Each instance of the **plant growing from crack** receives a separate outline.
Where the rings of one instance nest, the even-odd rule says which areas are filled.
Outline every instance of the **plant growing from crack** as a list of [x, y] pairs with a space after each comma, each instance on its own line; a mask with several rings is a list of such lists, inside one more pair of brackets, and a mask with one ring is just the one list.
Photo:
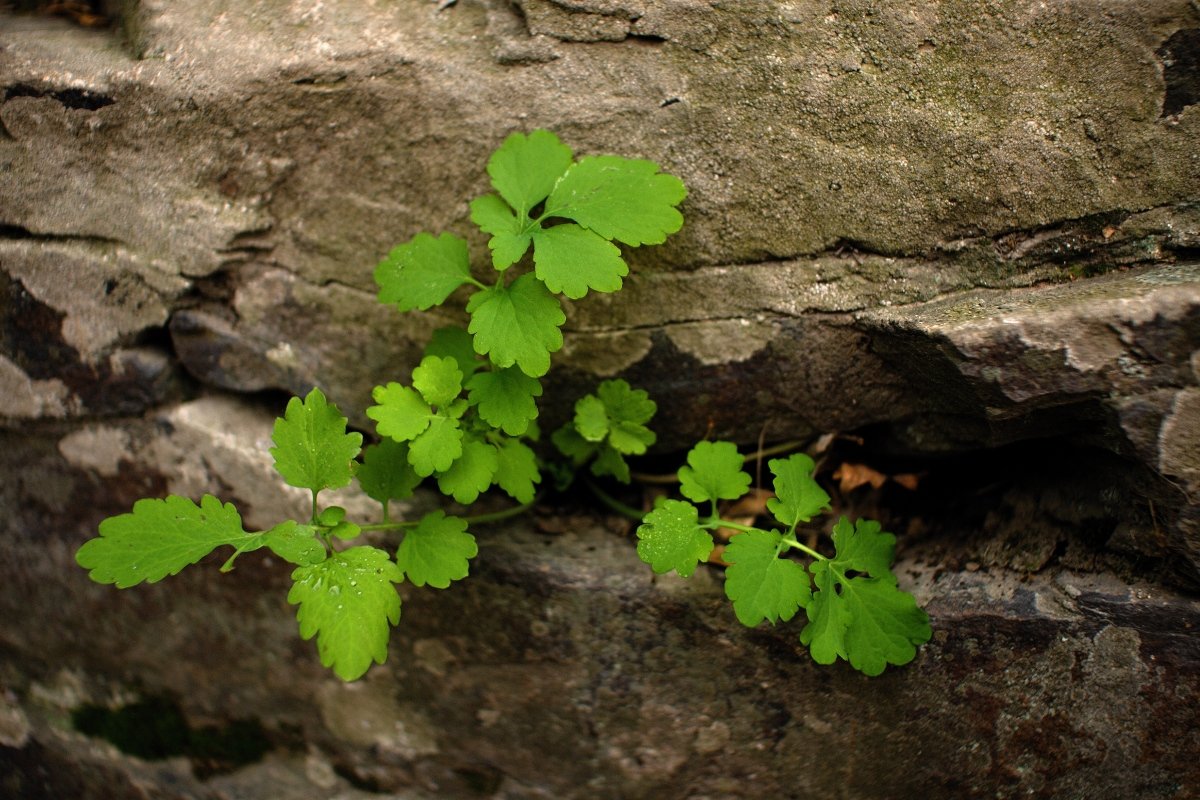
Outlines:
[[[368, 413], [381, 441], [368, 447], [318, 388], [291, 400], [272, 431], [274, 466], [288, 484], [310, 491], [311, 515], [305, 520], [285, 520], [265, 531], [247, 532], [235, 507], [207, 494], [197, 503], [179, 496], [138, 500], [130, 512], [106, 519], [75, 557], [95, 581], [123, 588], [160, 581], [225, 545], [233, 549], [221, 571], [231, 570], [238, 555], [266, 547], [294, 567], [289, 595], [303, 639], [315, 638], [322, 663], [347, 681], [386, 659], [390, 628], [400, 621], [399, 583], [445, 588], [466, 576], [478, 546], [468, 527], [523, 513], [534, 505], [544, 469], [553, 469], [561, 486], [586, 466], [593, 475], [630, 481], [627, 457], [644, 454], [656, 438], [647, 426], [657, 407], [645, 393], [615, 379], [577, 402], [574, 418], [551, 438], [569, 463], [563, 468], [541, 460], [532, 446], [539, 440], [537, 400], [553, 354], [563, 346], [561, 296], [574, 300], [620, 289], [628, 270], [620, 248], [660, 243], [683, 224], [677, 207], [687, 194], [683, 184], [650, 161], [575, 154], [551, 132], [510, 135], [486, 165], [495, 192], [471, 202], [471, 219], [488, 237], [494, 282], [483, 282], [471, 273], [467, 241], [451, 234], [419, 234], [391, 251], [374, 270], [381, 301], [403, 312], [439, 307], [466, 286], [469, 327], [436, 330], [408, 384], [392, 381], [374, 388]], [[816, 513], [828, 499], [794, 456], [777, 464], [775, 514], [786, 532], [746, 527], [725, 552], [731, 564], [726, 588], [741, 622], [786, 620], [804, 606], [811, 620], [800, 636], [822, 664], [841, 656], [869, 675], [912, 659], [913, 646], [928, 639], [928, 620], [890, 574], [892, 538], [873, 523], [839, 523], [833, 534], [838, 554], [829, 559], [795, 540], [795, 525]], [[687, 577], [713, 548], [708, 529], [737, 526], [718, 518], [716, 505], [749, 479], [728, 469], [737, 451], [730, 443], [697, 444], [681, 477], [683, 494], [696, 502], [711, 501], [713, 514], [702, 519], [692, 504], [668, 499], [644, 516], [638, 552], [658, 573], [672, 569]], [[469, 517], [434, 511], [418, 519], [392, 520], [390, 503], [408, 498], [426, 478], [457, 503], [469, 505], [495, 485], [518, 503], [507, 510]], [[354, 523], [341, 506], [321, 504], [321, 493], [354, 483], [382, 506], [382, 522]], [[401, 534], [395, 549], [347, 542], [376, 531]], [[815, 559], [807, 569], [781, 556], [796, 549]]]

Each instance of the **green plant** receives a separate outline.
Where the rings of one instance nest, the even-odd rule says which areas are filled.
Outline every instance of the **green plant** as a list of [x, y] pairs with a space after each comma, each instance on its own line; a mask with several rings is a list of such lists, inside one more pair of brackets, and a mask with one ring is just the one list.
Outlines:
[[[688, 453], [686, 466], [679, 470], [680, 491], [690, 502], [663, 498], [637, 528], [639, 557], [658, 574], [673, 571], [686, 578], [715, 550], [711, 530], [722, 528], [735, 531], [721, 557], [727, 564], [725, 591], [740, 622], [749, 627], [791, 619], [803, 607], [809, 620], [799, 635], [816, 662], [829, 665], [840, 657], [867, 675], [879, 675], [888, 664], [903, 665], [914, 659], [916, 646], [930, 640], [929, 618], [911, 595], [899, 589], [892, 568], [895, 536], [882, 531], [878, 521], [839, 519], [831, 534], [836, 553], [830, 558], [797, 540], [797, 527], [829, 508], [829, 497], [814, 479], [815, 462], [801, 452], [767, 463], [774, 477], [774, 495], [766, 506], [781, 530], [759, 528], [720, 518], [718, 503], [742, 498], [749, 490], [751, 478], [742, 468], [745, 459], [731, 442], [701, 442]], [[786, 556], [793, 551], [811, 559], [806, 567]], [[710, 513], [702, 517], [695, 503], [708, 504]]]
[[[471, 203], [471, 218], [489, 237], [494, 282], [487, 284], [472, 275], [467, 242], [458, 236], [421, 233], [391, 251], [374, 270], [381, 300], [402, 312], [440, 305], [465, 286], [469, 327], [436, 330], [408, 386], [395, 381], [375, 388], [367, 416], [375, 421], [381, 442], [362, 450], [362, 434], [347, 431], [347, 418], [315, 387], [304, 399], [292, 398], [273, 432], [275, 467], [286, 482], [311, 493], [311, 516], [306, 520], [286, 520], [266, 531], [246, 532], [237, 508], [208, 494], [197, 503], [179, 496], [138, 500], [130, 512], [101, 521], [99, 535], [81, 546], [75, 557], [95, 581], [123, 588], [172, 576], [222, 546], [233, 548], [221, 571], [231, 570], [238, 555], [265, 547], [295, 566], [287, 601], [296, 605], [301, 637], [316, 639], [322, 663], [350, 681], [386, 658], [390, 627], [400, 620], [400, 598], [394, 586], [404, 581], [443, 589], [465, 576], [478, 547], [467, 526], [519, 513], [533, 504], [541, 466], [530, 444], [538, 440], [536, 400], [552, 354], [563, 346], [560, 327], [566, 319], [556, 293], [577, 301], [591, 291], [614, 292], [629, 270], [615, 241], [630, 247], [660, 243], [683, 224], [677, 206], [687, 194], [683, 184], [649, 161], [607, 156], [575, 157], [551, 132], [510, 135], [487, 163], [495, 192]], [[392, 520], [389, 502], [407, 498], [426, 477], [459, 503], [470, 504], [494, 484], [521, 504], [505, 511], [464, 518], [435, 511], [417, 520]], [[361, 525], [347, 519], [345, 508], [321, 505], [320, 494], [354, 482], [382, 506], [382, 522]], [[334, 545], [379, 530], [404, 534], [394, 553], [373, 545]]]
[[[363, 435], [347, 431], [347, 420], [318, 388], [290, 401], [273, 430], [275, 468], [288, 484], [310, 491], [312, 512], [307, 520], [286, 520], [265, 531], [247, 532], [235, 507], [208, 494], [197, 503], [182, 497], [137, 500], [130, 512], [106, 519], [75, 557], [95, 581], [123, 588], [164, 579], [225, 545], [233, 549], [221, 571], [231, 570], [238, 555], [265, 547], [294, 566], [290, 593], [303, 639], [316, 638], [322, 663], [349, 681], [386, 659], [388, 637], [402, 610], [396, 583], [444, 588], [466, 576], [478, 546], [468, 527], [520, 513], [533, 505], [546, 468], [563, 488], [586, 468], [592, 476], [631, 481], [628, 457], [643, 455], [657, 438], [647, 426], [657, 409], [646, 393], [620, 380], [607, 381], [575, 404], [575, 417], [550, 437], [568, 463], [543, 462], [535, 451], [541, 379], [563, 342], [560, 328], [565, 319], [558, 294], [577, 301], [592, 291], [617, 292], [629, 270], [618, 245], [658, 244], [682, 226], [683, 184], [648, 161], [598, 155], [579, 158], [547, 130], [509, 136], [487, 163], [495, 192], [471, 202], [471, 219], [487, 236], [495, 281], [486, 284], [472, 273], [466, 240], [451, 234], [419, 234], [391, 251], [374, 270], [380, 301], [405, 311], [430, 309], [464, 293], [469, 327], [437, 329], [407, 384], [394, 381], [374, 388], [368, 414], [381, 440], [363, 449]], [[746, 493], [750, 479], [733, 444], [704, 442], [694, 448], [679, 476], [684, 497], [713, 506], [706, 518], [688, 501], [664, 500], [641, 521], [638, 552], [655, 570], [688, 576], [714, 549], [709, 529], [741, 528], [725, 553], [730, 565], [726, 589], [742, 623], [787, 620], [803, 606], [811, 619], [800, 635], [819, 663], [841, 657], [868, 674], [911, 660], [915, 645], [928, 639], [928, 620], [890, 574], [892, 538], [873, 523], [840, 521], [834, 531], [835, 557], [828, 558], [795, 540], [795, 530], [829, 503], [803, 455], [772, 462], [777, 497], [769, 506], [786, 533], [720, 520], [717, 503]], [[406, 499], [427, 478], [445, 495], [466, 506], [495, 485], [519, 504], [495, 513], [463, 517], [436, 510], [416, 520], [392, 520], [390, 501]], [[381, 505], [381, 522], [356, 524], [339, 505], [321, 505], [321, 493], [353, 483]], [[371, 544], [339, 544], [382, 531], [403, 534], [394, 551]], [[610, 505], [640, 519], [642, 512], [624, 507], [586, 477], [587, 484]], [[807, 568], [780, 556], [795, 549], [815, 559]]]

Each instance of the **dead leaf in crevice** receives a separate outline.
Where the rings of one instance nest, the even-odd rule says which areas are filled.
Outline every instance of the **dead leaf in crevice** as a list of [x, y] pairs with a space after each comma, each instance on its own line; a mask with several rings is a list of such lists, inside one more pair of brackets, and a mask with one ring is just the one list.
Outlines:
[[870, 484], [874, 489], [879, 489], [889, 480], [911, 491], [915, 491], [918, 487], [920, 480], [920, 475], [916, 473], [904, 473], [892, 475], [887, 475], [866, 465], [846, 462], [840, 465], [833, 474], [833, 478], [839, 481], [839, 489], [844, 495], [864, 485]]
[[849, 462], [840, 464], [833, 474], [833, 478], [839, 481], [839, 488], [843, 494], [848, 493], [866, 484], [870, 484], [875, 489], [880, 489], [888, 479], [886, 475], [863, 464], [853, 464]]
[[[717, 544], [710, 553], [707, 559], [708, 563], [714, 564], [719, 566], [728, 567], [729, 563], [723, 560], [723, 553], [725, 549], [725, 545]], [[736, 530], [732, 533], [738, 533]]]

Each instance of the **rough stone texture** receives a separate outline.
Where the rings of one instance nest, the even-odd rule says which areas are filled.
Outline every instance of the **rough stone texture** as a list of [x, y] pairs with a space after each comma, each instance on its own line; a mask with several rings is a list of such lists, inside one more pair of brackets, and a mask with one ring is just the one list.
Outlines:
[[[59, 20], [0, 14], [0, 488], [6, 558], [1, 565], [0, 792], [23, 796], [194, 797], [356, 797], [373, 790], [399, 797], [1186, 797], [1196, 785], [1197, 604], [1184, 593], [1200, 584], [1200, 100], [1196, 47], [1200, 18], [1191, 0], [821, 3], [768, 0], [465, 0], [438, 2], [113, 0], [121, 28], [86, 32]], [[265, 450], [279, 395], [319, 385], [361, 426], [372, 384], [406, 377], [431, 330], [462, 318], [461, 308], [402, 317], [374, 302], [371, 267], [393, 245], [424, 229], [468, 235], [483, 276], [485, 242], [468, 224], [468, 201], [487, 189], [483, 161], [509, 131], [549, 126], [577, 150], [653, 158], [688, 184], [684, 229], [661, 247], [633, 251], [625, 290], [569, 304], [565, 346], [545, 387], [547, 428], [601, 377], [624, 376], [659, 400], [660, 453], [709, 435], [750, 443], [848, 431], [867, 439], [869, 456], [921, 474], [922, 492], [839, 496], [903, 532], [903, 580], [929, 605], [938, 634], [914, 665], [875, 681], [811, 665], [788, 629], [746, 632], [734, 623], [711, 571], [689, 584], [650, 578], [615, 524], [566, 511], [486, 534], [474, 579], [448, 593], [411, 593], [389, 664], [353, 688], [332, 682], [293, 631], [283, 566], [247, 559], [231, 577], [202, 571], [127, 593], [87, 584], [71, 555], [100, 519], [144, 496], [213, 492], [238, 503], [249, 525], [262, 528], [304, 507], [304, 496], [277, 485]], [[276, 746], [263, 764], [200, 781], [182, 760], [149, 766], [71, 732], [67, 712], [86, 701], [114, 707], [156, 692], [175, 695], [196, 724], [257, 716]]]
[[[0, 565], [4, 701], [0, 715], [0, 779], [17, 797], [70, 797], [102, 776], [109, 798], [358, 798], [360, 789], [407, 800], [420, 798], [995, 797], [1184, 798], [1200, 780], [1194, 710], [1200, 695], [1200, 603], [1142, 580], [1063, 566], [1039, 571], [951, 566], [944, 539], [902, 536], [898, 575], [930, 611], [936, 634], [912, 665], [870, 680], [843, 666], [818, 667], [796, 640], [798, 624], [752, 630], [739, 626], [720, 589], [721, 572], [705, 567], [692, 579], [656, 578], [636, 559], [626, 522], [544, 512], [535, 521], [477, 530], [482, 550], [469, 580], [444, 591], [403, 587], [404, 612], [386, 664], [347, 686], [320, 668], [312, 644], [300, 642], [285, 596], [289, 566], [254, 553], [226, 575], [207, 562], [161, 584], [121, 592], [89, 583], [71, 556], [100, 516], [147, 491], [253, 486], [252, 518], [285, 514], [299, 497], [267, 477], [260, 441], [270, 433], [270, 415], [202, 399], [168, 411], [164, 419], [93, 428], [91, 449], [73, 432], [56, 442], [7, 432], [0, 454], [5, 470], [18, 460], [35, 470], [36, 484], [4, 491], [41, 492], [42, 507], [21, 506], [3, 520], [7, 556]], [[69, 712], [87, 703], [120, 707], [144, 696], [175, 697], [193, 725], [252, 716], [263, 726], [272, 748], [263, 762], [201, 781], [186, 759], [143, 763], [70, 729]], [[962, 558], [987, 559], [987, 540], [948, 545]], [[120, 474], [111, 478], [96, 452], [118, 455]]]

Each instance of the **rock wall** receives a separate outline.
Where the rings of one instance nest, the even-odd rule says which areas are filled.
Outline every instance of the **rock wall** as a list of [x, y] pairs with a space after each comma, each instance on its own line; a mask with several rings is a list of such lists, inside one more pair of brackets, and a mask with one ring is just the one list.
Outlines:
[[[498, 0], [337, 2], [126, 0], [106, 6], [119, 24], [95, 31], [32, 15], [0, 15], [0, 484], [3, 516], [0, 784], [22, 797], [112, 792], [127, 797], [349, 797], [376, 791], [399, 797], [1186, 797], [1200, 781], [1195, 762], [1200, 564], [1200, 14], [1189, 0], [1035, 2], [778, 2], [774, 0]], [[467, 202], [486, 190], [485, 158], [511, 130], [551, 127], [577, 151], [653, 158], [688, 184], [684, 229], [661, 247], [632, 251], [626, 289], [569, 306], [566, 343], [546, 388], [544, 417], [557, 421], [600, 377], [623, 376], [659, 401], [660, 453], [675, 453], [706, 434], [750, 443], [848, 431], [865, 439], [868, 457], [923, 472], [923, 493], [846, 497], [904, 525], [902, 577], [930, 610], [937, 635], [914, 664], [873, 681], [811, 664], [791, 629], [743, 630], [722, 602], [718, 571], [689, 583], [649, 578], [620, 524], [570, 506], [482, 534], [473, 579], [445, 593], [409, 592], [388, 665], [348, 688], [321, 671], [283, 602], [286, 568], [260, 561], [124, 592], [89, 584], [72, 555], [100, 519], [144, 496], [211, 491], [242, 506], [249, 525], [269, 525], [299, 501], [273, 478], [265, 448], [279, 396], [319, 385], [363, 428], [372, 384], [406, 377], [431, 330], [462, 312], [399, 315], [374, 301], [371, 268], [385, 251], [423, 229], [467, 235], [483, 274], [485, 245], [469, 224]], [[266, 730], [267, 760], [210, 778], [200, 759], [142, 762], [71, 729], [71, 712], [169, 696], [196, 729], [252, 717]]]

